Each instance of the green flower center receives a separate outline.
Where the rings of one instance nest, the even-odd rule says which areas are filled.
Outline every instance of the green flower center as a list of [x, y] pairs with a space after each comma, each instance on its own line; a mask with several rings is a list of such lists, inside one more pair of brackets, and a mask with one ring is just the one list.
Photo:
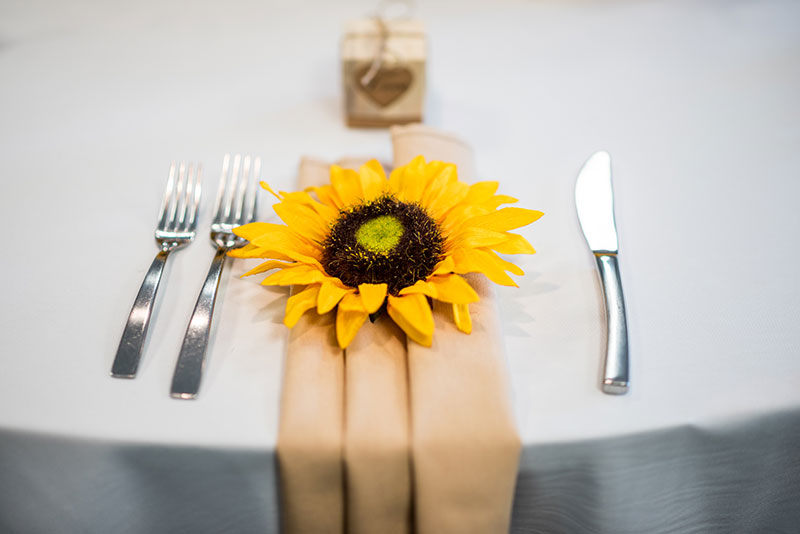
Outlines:
[[364, 283], [387, 283], [389, 294], [397, 295], [400, 290], [428, 277], [443, 256], [444, 239], [436, 221], [417, 203], [403, 202], [391, 195], [386, 195], [343, 210], [331, 226], [330, 233], [322, 244], [323, 252], [320, 261], [327, 274], [338, 278], [346, 285], [354, 288]]
[[383, 215], [367, 221], [358, 228], [355, 235], [357, 243], [367, 250], [381, 254], [385, 254], [392, 250], [398, 243], [405, 231], [403, 225], [395, 216], [389, 215]]

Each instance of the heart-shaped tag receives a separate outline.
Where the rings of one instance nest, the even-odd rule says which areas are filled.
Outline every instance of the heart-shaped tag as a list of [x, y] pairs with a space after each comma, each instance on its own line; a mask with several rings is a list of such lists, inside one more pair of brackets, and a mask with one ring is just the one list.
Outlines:
[[395, 101], [407, 91], [411, 85], [413, 80], [412, 72], [407, 68], [401, 66], [391, 67], [380, 67], [372, 79], [366, 84], [362, 84], [362, 79], [369, 70], [371, 65], [365, 65], [355, 71], [355, 85], [372, 101], [380, 107], [386, 107]]

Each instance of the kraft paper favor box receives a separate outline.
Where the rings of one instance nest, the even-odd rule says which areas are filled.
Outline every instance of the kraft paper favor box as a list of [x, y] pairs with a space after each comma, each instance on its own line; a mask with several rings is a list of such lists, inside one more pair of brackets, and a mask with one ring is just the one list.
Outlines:
[[347, 24], [341, 50], [343, 86], [346, 121], [350, 127], [383, 127], [422, 121], [423, 116], [425, 89], [426, 41], [422, 21], [410, 19], [393, 19], [385, 20], [373, 18], [353, 20]]

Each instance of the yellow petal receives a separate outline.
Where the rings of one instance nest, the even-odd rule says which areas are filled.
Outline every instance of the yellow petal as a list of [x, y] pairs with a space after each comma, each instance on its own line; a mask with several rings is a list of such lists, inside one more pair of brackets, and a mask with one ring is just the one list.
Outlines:
[[471, 185], [468, 193], [463, 202], [469, 204], [476, 204], [484, 202], [490, 199], [498, 188], [499, 184], [497, 181], [486, 181], [480, 182]]
[[344, 288], [330, 280], [326, 280], [321, 284], [317, 302], [317, 313], [322, 314], [327, 313], [335, 307], [345, 295], [353, 291], [350, 289]]
[[491, 248], [497, 252], [503, 254], [534, 254], [536, 251], [528, 241], [523, 237], [521, 235], [508, 233], [508, 239], [505, 241], [496, 245], [492, 245]]
[[364, 307], [368, 313], [375, 313], [382, 305], [386, 296], [388, 285], [384, 283], [378, 284], [369, 284], [365, 283], [358, 286], [358, 288], [362, 301]]
[[[303, 254], [291, 249], [276, 250], [262, 247], [258, 247], [262, 254], [260, 257], [293, 261], [298, 263], [302, 263], [315, 266], [321, 270], [323, 270], [319, 261], [314, 257]], [[315, 254], [318, 256], [321, 254]]]
[[503, 232], [494, 231], [479, 227], [467, 227], [456, 234], [449, 240], [454, 247], [476, 248], [492, 246], [503, 242], [507, 240], [507, 235]]
[[274, 250], [287, 254], [294, 253], [317, 259], [321, 256], [321, 249], [319, 244], [315, 244], [309, 240], [302, 237], [285, 226], [279, 225], [273, 225], [278, 228], [269, 233], [264, 234], [252, 240], [251, 244], [266, 250]]
[[283, 226], [269, 223], [259, 222], [254, 222], [248, 224], [236, 227], [233, 230], [234, 234], [247, 240], [251, 241], [263, 235], [276, 231], [277, 228], [283, 228]]
[[429, 211], [434, 218], [438, 220], [452, 208], [465, 198], [469, 189], [468, 185], [459, 181], [448, 183], [443, 192], [435, 201], [431, 202], [428, 206]]
[[286, 203], [297, 203], [309, 207], [327, 224], [331, 222], [337, 218], [339, 213], [338, 209], [314, 200], [308, 192], [303, 191], [301, 192], [281, 192], [285, 204]]
[[289, 260], [292, 258], [286, 257], [282, 257], [279, 255], [272, 255], [268, 253], [261, 247], [251, 244], [244, 245], [245, 246], [228, 251], [227, 255], [231, 257], [242, 258], [269, 258]]
[[399, 294], [402, 296], [404, 295], [417, 294], [422, 294], [428, 296], [432, 298], [436, 298], [438, 294], [435, 286], [423, 280], [418, 280], [413, 286], [409, 286], [400, 290]]
[[492, 211], [479, 205], [466, 204], [462, 203], [454, 207], [445, 214], [440, 224], [445, 234], [450, 235], [457, 233], [467, 220], [473, 217], [485, 214]]
[[337, 211], [343, 208], [344, 204], [339, 198], [333, 186], [329, 185], [325, 185], [320, 187], [311, 187], [307, 190], [313, 191], [317, 196], [321, 203], [337, 210]]
[[315, 266], [304, 264], [297, 264], [296, 266], [288, 267], [269, 276], [262, 281], [262, 285], [279, 285], [279, 286], [300, 284], [298, 285], [304, 285], [322, 281], [327, 278], [322, 271]]
[[368, 316], [368, 312], [362, 308], [359, 295], [351, 292], [342, 299], [337, 310], [336, 327], [337, 340], [341, 349], [345, 349], [349, 345]]
[[263, 263], [241, 275], [241, 277], [249, 276], [262, 273], [272, 269], [289, 267], [294, 264], [274, 260], [270, 260]]
[[280, 191], [280, 195], [281, 201], [286, 202], [290, 202], [310, 205], [313, 200], [310, 195], [306, 191], [302, 191], [290, 192]]
[[497, 255], [496, 253], [490, 250], [485, 251], [494, 258], [495, 262], [499, 265], [505, 270], [510, 272], [513, 274], [521, 276], [525, 274], [523, 270], [520, 267], [513, 263], [505, 260]]
[[491, 213], [474, 217], [464, 223], [470, 227], [477, 227], [497, 232], [504, 232], [528, 225], [539, 219], [543, 214], [542, 212], [523, 208], [511, 207], [507, 207]]
[[491, 211], [497, 209], [500, 205], [514, 203], [518, 202], [518, 199], [507, 195], [495, 195], [487, 201], [480, 204], [482, 206], [487, 208]]
[[261, 235], [243, 247], [233, 249], [228, 252], [228, 256], [240, 258], [259, 258], [291, 261], [315, 265], [321, 269], [322, 268], [317, 258], [321, 257], [321, 251], [319, 247], [311, 245], [308, 241], [295, 234], [285, 226], [279, 225], [270, 225], [277, 227], [276, 231]]
[[417, 156], [409, 163], [393, 170], [389, 178], [390, 187], [396, 194], [399, 200], [418, 202], [421, 200], [426, 185], [425, 176], [425, 159], [421, 156]]
[[380, 196], [385, 190], [387, 186], [387, 182], [385, 173], [382, 167], [378, 161], [374, 159], [361, 166], [359, 170], [359, 174], [362, 188], [365, 200], [372, 200]]
[[339, 303], [339, 307], [347, 311], [352, 311], [367, 312], [360, 295], [354, 291], [352, 291], [346, 295]]
[[302, 315], [307, 311], [311, 309], [315, 306], [319, 289], [319, 285], [312, 285], [293, 295], [287, 301], [284, 322], [285, 325], [290, 328], [294, 327]]
[[389, 191], [401, 200], [404, 198], [401, 195], [402, 183], [404, 179], [405, 169], [405, 165], [400, 167], [395, 167], [391, 172], [388, 178], [388, 185]]
[[282, 197], [271, 188], [268, 183], [264, 181], [260, 181], [260, 184], [262, 188], [266, 190], [274, 196], [279, 200], [282, 200]]
[[398, 297], [389, 294], [387, 310], [394, 322], [414, 341], [426, 347], [431, 347], [434, 329], [433, 316], [426, 297], [420, 294], [414, 294]]
[[363, 197], [363, 192], [361, 186], [360, 177], [358, 173], [351, 169], [345, 169], [337, 165], [332, 165], [330, 171], [330, 180], [339, 198], [345, 206], [359, 203]]
[[441, 276], [433, 276], [428, 279], [429, 283], [435, 286], [437, 293], [436, 299], [443, 302], [462, 304], [466, 304], [479, 301], [479, 297], [469, 283], [460, 276], [456, 274]]
[[324, 241], [329, 232], [328, 226], [321, 216], [308, 206], [296, 203], [283, 202], [273, 205], [273, 208], [276, 213], [292, 230], [305, 237], [313, 241], [320, 243]]
[[454, 320], [456, 325], [459, 330], [465, 333], [470, 334], [472, 330], [472, 323], [469, 311], [469, 304], [452, 304]]
[[446, 256], [445, 259], [438, 263], [433, 271], [432, 275], [436, 275], [447, 274], [453, 272], [455, 268], [455, 264], [453, 258], [450, 256]]
[[437, 200], [445, 191], [448, 184], [457, 181], [457, 172], [455, 164], [446, 164], [438, 161], [429, 163], [431, 177], [426, 186], [422, 199], [422, 205], [427, 206], [434, 205]]
[[453, 252], [452, 256], [456, 266], [455, 272], [461, 274], [473, 272], [483, 273], [492, 281], [501, 285], [518, 287], [514, 280], [510, 278], [503, 269], [488, 252], [478, 249], [458, 249]]

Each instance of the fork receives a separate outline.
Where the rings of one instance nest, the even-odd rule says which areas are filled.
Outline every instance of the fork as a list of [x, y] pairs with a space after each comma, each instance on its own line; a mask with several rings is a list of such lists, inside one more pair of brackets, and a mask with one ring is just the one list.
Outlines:
[[160, 209], [159, 219], [155, 233], [155, 239], [160, 248], [146, 275], [130, 312], [111, 370], [111, 376], [119, 378], [134, 378], [137, 372], [157, 292], [167, 258], [171, 252], [189, 244], [195, 236], [198, 208], [202, 192], [202, 165], [171, 162], [166, 188]]
[[195, 399], [198, 393], [204, 366], [216, 297], [227, 252], [244, 245], [247, 241], [233, 234], [233, 228], [253, 221], [257, 211], [256, 190], [262, 160], [248, 156], [235, 155], [232, 159], [232, 170], [230, 154], [226, 154], [223, 160], [221, 176], [214, 210], [215, 214], [211, 227], [210, 237], [217, 250], [189, 322], [176, 366], [171, 387], [171, 397], [182, 399]]

